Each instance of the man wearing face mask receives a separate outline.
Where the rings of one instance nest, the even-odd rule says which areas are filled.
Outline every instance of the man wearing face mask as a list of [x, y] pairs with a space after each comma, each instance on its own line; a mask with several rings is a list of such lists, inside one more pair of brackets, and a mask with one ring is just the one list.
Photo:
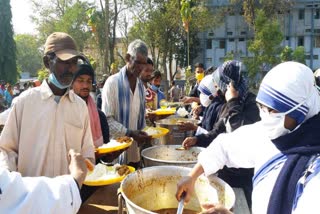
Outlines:
[[90, 127], [90, 122], [86, 103], [79, 97], [69, 90], [73, 76], [77, 69], [77, 63], [80, 56], [77, 50], [76, 45], [72, 37], [65, 33], [59, 32], [55, 32], [48, 37], [45, 44], [43, 63], [50, 72], [48, 79], [42, 82], [41, 86], [24, 91], [17, 99], [10, 113], [4, 129], [0, 137], [0, 166], [8, 169], [11, 171], [18, 171], [24, 176], [44, 176], [53, 177], [69, 173], [68, 162], [68, 152], [71, 148], [80, 153], [86, 158], [89, 158], [94, 164], [94, 149]]
[[147, 64], [148, 50], [146, 44], [140, 40], [135, 40], [129, 44], [127, 53], [125, 57], [126, 65], [116, 74], [109, 77], [104, 85], [102, 93], [102, 111], [106, 114], [110, 130], [110, 134], [113, 138], [126, 135], [131, 137], [135, 140], [130, 148], [120, 156], [120, 163], [130, 165], [136, 168], [140, 166], [140, 151], [138, 143], [141, 145], [143, 143], [151, 140], [151, 137], [141, 130], [145, 127], [145, 89], [143, 84], [139, 77], [141, 72]]
[[199, 95], [200, 97], [200, 92], [198, 91], [198, 87], [201, 81], [204, 77], [205, 70], [204, 69], [204, 65], [201, 63], [196, 63], [195, 66], [195, 77], [196, 81], [195, 85], [193, 85], [190, 92], [188, 97], [185, 97], [180, 100], [185, 103], [190, 103], [195, 102], [199, 104], [200, 102]]
[[[186, 138], [182, 144], [186, 148], [196, 145], [196, 146], [207, 147], [219, 134], [224, 133], [232, 132], [241, 126], [254, 123], [260, 120], [258, 108], [255, 101], [256, 96], [248, 90], [247, 81], [245, 77], [241, 73], [241, 65], [239, 61], [232, 60], [234, 61], [227, 61], [217, 68], [211, 76], [211, 82], [216, 88], [220, 96], [224, 95], [225, 102], [219, 111], [213, 126], [211, 130], [207, 130], [209, 133], [203, 133], [196, 136]], [[251, 205], [251, 198], [253, 169], [235, 169], [226, 167], [219, 172], [218, 176], [224, 180], [233, 187], [239, 187], [243, 188], [249, 205]]]
[[[261, 121], [251, 125], [244, 126], [231, 133], [221, 135], [215, 139], [205, 151], [199, 154], [197, 164], [189, 175], [181, 180], [178, 186], [177, 199], [179, 200], [182, 192], [186, 192], [186, 202], [190, 201], [190, 194], [193, 190], [195, 179], [204, 172], [206, 176], [214, 173], [225, 165], [232, 167], [255, 167], [255, 174], [253, 179], [254, 185], [252, 196], [252, 212], [262, 214], [292, 214], [317, 213], [319, 208], [318, 196], [320, 192], [320, 134], [319, 130], [320, 124], [320, 97], [315, 85], [315, 81], [311, 69], [301, 63], [293, 62], [284, 62], [271, 69], [263, 79], [256, 99], [260, 109]], [[215, 213], [214, 205], [207, 213]], [[222, 213], [231, 213], [225, 209]]]

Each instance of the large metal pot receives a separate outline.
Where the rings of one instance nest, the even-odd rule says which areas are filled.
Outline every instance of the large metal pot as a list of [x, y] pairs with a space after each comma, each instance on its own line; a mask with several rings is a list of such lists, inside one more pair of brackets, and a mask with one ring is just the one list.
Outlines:
[[193, 136], [193, 131], [180, 131], [179, 128], [179, 123], [184, 122], [190, 122], [196, 124], [200, 121], [192, 119], [184, 118], [168, 118], [164, 119], [155, 121], [155, 123], [157, 127], [161, 127], [169, 129], [169, 133], [166, 135], [160, 138], [159, 143], [165, 145], [181, 145], [185, 138]]
[[[125, 205], [129, 214], [153, 214], [160, 210], [167, 209], [176, 209], [178, 205], [178, 202], [175, 197], [178, 182], [182, 177], [187, 175], [191, 170], [191, 168], [175, 166], [156, 166], [152, 167], [144, 168], [128, 175], [121, 183], [121, 195], [125, 201]], [[197, 212], [201, 212], [201, 204], [206, 203], [220, 203], [229, 209], [234, 206], [235, 199], [235, 195], [231, 187], [223, 181], [215, 176], [208, 178], [200, 176], [196, 182], [195, 187], [195, 191], [189, 203], [185, 207], [185, 209]], [[123, 201], [120, 196], [119, 212], [122, 212]]]
[[175, 165], [180, 166], [193, 167], [196, 163], [198, 154], [205, 148], [199, 147], [192, 147], [188, 150], [177, 150], [175, 149], [182, 147], [179, 145], [158, 145], [160, 146], [155, 146], [144, 149], [141, 153], [141, 154], [143, 158], [143, 162], [145, 167], [155, 166], [166, 165]]

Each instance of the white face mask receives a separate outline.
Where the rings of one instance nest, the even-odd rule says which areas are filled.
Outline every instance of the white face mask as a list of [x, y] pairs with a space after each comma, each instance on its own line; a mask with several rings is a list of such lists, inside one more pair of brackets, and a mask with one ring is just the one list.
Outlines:
[[202, 93], [200, 93], [200, 97], [199, 95], [201, 105], [205, 107], [208, 107], [212, 102], [213, 101], [208, 98], [210, 97]]
[[306, 100], [302, 102], [295, 106], [291, 109], [286, 112], [282, 113], [271, 113], [266, 111], [261, 108], [259, 108], [260, 111], [261, 123], [267, 134], [270, 139], [275, 139], [279, 137], [287, 134], [291, 132], [290, 130], [285, 128], [284, 126], [285, 118], [286, 115], [297, 109], [305, 103], [307, 99]]

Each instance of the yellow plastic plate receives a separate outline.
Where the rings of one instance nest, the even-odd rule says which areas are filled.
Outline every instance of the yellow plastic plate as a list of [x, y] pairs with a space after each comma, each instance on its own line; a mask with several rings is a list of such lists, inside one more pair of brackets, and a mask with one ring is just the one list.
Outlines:
[[176, 108], [168, 108], [166, 109], [158, 109], [153, 112], [157, 115], [171, 115], [175, 113], [176, 112]]
[[[85, 185], [90, 186], [101, 186], [108, 185], [120, 182], [126, 177], [126, 175], [122, 176], [117, 175], [117, 177], [115, 174], [115, 177], [110, 177], [109, 179], [103, 180], [85, 180], [84, 183]], [[130, 166], [128, 166], [129, 169], [131, 173], [135, 171], [135, 168]], [[104, 166], [110, 169], [113, 167], [111, 166]]]
[[[169, 131], [170, 130], [165, 128], [159, 127], [146, 127], [142, 130], [144, 131], [150, 136], [153, 138], [159, 138], [166, 135]], [[156, 134], [151, 134], [151, 135], [147, 132], [150, 131], [151, 133], [156, 132]]]
[[[130, 138], [130, 141], [126, 143], [120, 143], [115, 140], [116, 139], [111, 139], [109, 143], [107, 144], [103, 144], [103, 146], [101, 147], [96, 148], [96, 152], [99, 154], [103, 154], [110, 153], [120, 150], [124, 149], [132, 145], [133, 139], [134, 138]], [[109, 147], [108, 144], [110, 143], [111, 143]]]

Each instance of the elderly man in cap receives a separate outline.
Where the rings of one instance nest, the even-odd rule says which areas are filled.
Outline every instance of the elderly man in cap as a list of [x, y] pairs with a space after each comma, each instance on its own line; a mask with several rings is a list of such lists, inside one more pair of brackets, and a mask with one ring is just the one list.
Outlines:
[[148, 50], [146, 44], [140, 40], [135, 40], [129, 44], [127, 53], [125, 57], [126, 64], [118, 73], [113, 75], [108, 78], [103, 88], [102, 95], [102, 110], [106, 115], [110, 129], [110, 133], [112, 137], [122, 136], [126, 135], [131, 137], [135, 140], [131, 147], [121, 156], [120, 163], [125, 163], [135, 167], [139, 167], [140, 159], [140, 152], [138, 144], [151, 140], [151, 137], [141, 130], [145, 127], [145, 95], [144, 86], [142, 82], [139, 78], [141, 72], [147, 64], [147, 60]]
[[17, 98], [0, 137], [0, 166], [8, 169], [11, 171], [18, 171], [24, 176], [45, 176], [52, 177], [69, 173], [68, 152], [72, 149], [94, 162], [94, 147], [90, 127], [90, 121], [86, 104], [81, 98], [69, 90], [74, 74], [77, 70], [78, 59], [80, 56], [77, 50], [75, 42], [72, 37], [65, 33], [55, 32], [46, 39], [43, 61], [45, 66], [50, 72], [48, 79], [43, 81], [40, 87], [36, 87], [25, 91]]

